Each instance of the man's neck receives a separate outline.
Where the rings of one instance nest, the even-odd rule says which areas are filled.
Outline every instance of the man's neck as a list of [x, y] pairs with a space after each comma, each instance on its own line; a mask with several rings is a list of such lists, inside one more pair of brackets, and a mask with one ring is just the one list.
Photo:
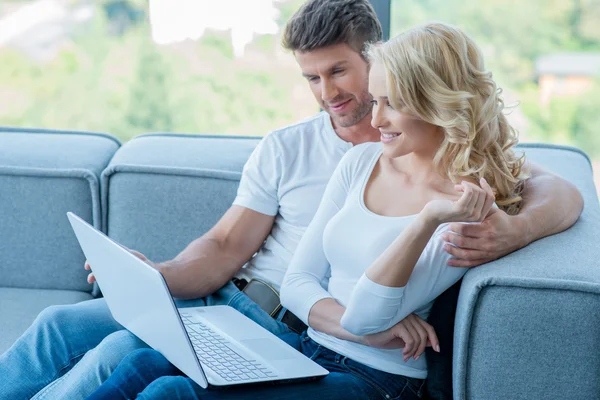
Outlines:
[[331, 120], [336, 133], [341, 139], [354, 145], [356, 145], [367, 142], [380, 142], [380, 134], [379, 130], [372, 127], [370, 122], [371, 120], [371, 115], [370, 113], [362, 119], [359, 123], [349, 127], [341, 127], [336, 125], [335, 121]]

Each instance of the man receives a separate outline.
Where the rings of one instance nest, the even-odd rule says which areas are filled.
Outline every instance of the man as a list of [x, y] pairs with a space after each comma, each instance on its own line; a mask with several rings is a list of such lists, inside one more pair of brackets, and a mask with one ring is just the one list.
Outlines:
[[[161, 263], [148, 262], [163, 274], [174, 296], [180, 299], [197, 299], [177, 304], [183, 306], [227, 304], [234, 306], [273, 332], [280, 333], [296, 325], [294, 318], [283, 310], [273, 319], [247, 296], [242, 295], [232, 280], [241, 285], [253, 278], [259, 278], [278, 288], [297, 243], [315, 213], [327, 181], [344, 153], [356, 144], [379, 140], [381, 134], [370, 125], [371, 113], [370, 97], [367, 91], [368, 64], [362, 55], [365, 44], [381, 40], [381, 28], [368, 0], [309, 0], [288, 22], [284, 36], [284, 46], [293, 51], [302, 72], [323, 112], [300, 123], [271, 133], [263, 139], [245, 165], [237, 196], [232, 206], [209, 232], [192, 242], [175, 259]], [[15, 399], [36, 397], [61, 398], [84, 397], [106, 378], [124, 355], [143, 344], [112, 319], [104, 301], [99, 299], [73, 305], [52, 307], [44, 311], [24, 334], [0, 359], [0, 397]], [[452, 229], [465, 235], [450, 235], [446, 240], [459, 246], [447, 250], [460, 258], [453, 262], [461, 266], [474, 266], [498, 258], [544, 236], [564, 230], [575, 222], [582, 210], [582, 198], [574, 186], [534, 166], [531, 179], [526, 189], [524, 210], [517, 217], [496, 212], [481, 225], [465, 230], [461, 224]], [[428, 338], [435, 338], [429, 325], [415, 316], [411, 316], [388, 331], [376, 335], [368, 342], [377, 347], [402, 347], [423, 349]], [[345, 308], [339, 304], [336, 311], [325, 322], [338, 337], [352, 339], [340, 326], [339, 320]], [[285, 319], [290, 325], [282, 324], [278, 319]]]

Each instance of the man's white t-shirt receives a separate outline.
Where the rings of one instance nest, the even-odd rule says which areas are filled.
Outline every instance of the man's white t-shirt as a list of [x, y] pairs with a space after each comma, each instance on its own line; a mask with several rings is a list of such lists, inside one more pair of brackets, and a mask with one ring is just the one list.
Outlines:
[[352, 144], [341, 139], [334, 131], [330, 117], [326, 112], [322, 112], [301, 122], [272, 132], [265, 136], [256, 148], [245, 165], [236, 198], [233, 203], [270, 216], [275, 216], [274, 225], [263, 246], [236, 276], [247, 279], [256, 278], [264, 280], [279, 288], [297, 245], [316, 212], [327, 184], [338, 164], [346, 152], [352, 148]]

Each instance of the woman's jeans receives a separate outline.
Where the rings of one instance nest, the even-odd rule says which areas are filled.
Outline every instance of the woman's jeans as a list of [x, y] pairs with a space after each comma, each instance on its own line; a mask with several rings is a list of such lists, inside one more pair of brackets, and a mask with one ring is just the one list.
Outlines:
[[301, 399], [305, 400], [362, 399], [420, 399], [423, 380], [386, 373], [366, 366], [341, 355], [316, 343], [305, 332], [300, 335], [293, 333], [278, 335], [283, 340], [331, 372], [325, 378], [296, 382], [276, 382], [203, 389], [166, 360], [160, 353], [151, 349], [141, 349], [132, 353], [123, 360], [111, 376], [88, 400], [111, 399], [243, 399]]

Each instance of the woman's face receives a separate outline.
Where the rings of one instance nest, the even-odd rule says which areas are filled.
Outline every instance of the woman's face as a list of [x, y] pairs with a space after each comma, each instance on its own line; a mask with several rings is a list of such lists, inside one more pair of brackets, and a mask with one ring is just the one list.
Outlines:
[[400, 157], [412, 153], [425, 156], [434, 156], [444, 137], [442, 128], [424, 121], [414, 115], [405, 107], [398, 110], [393, 108], [388, 97], [386, 81], [386, 72], [382, 63], [376, 62], [371, 67], [369, 77], [369, 91], [373, 99], [372, 126], [381, 132], [381, 141], [383, 145], [383, 154], [390, 158]]

